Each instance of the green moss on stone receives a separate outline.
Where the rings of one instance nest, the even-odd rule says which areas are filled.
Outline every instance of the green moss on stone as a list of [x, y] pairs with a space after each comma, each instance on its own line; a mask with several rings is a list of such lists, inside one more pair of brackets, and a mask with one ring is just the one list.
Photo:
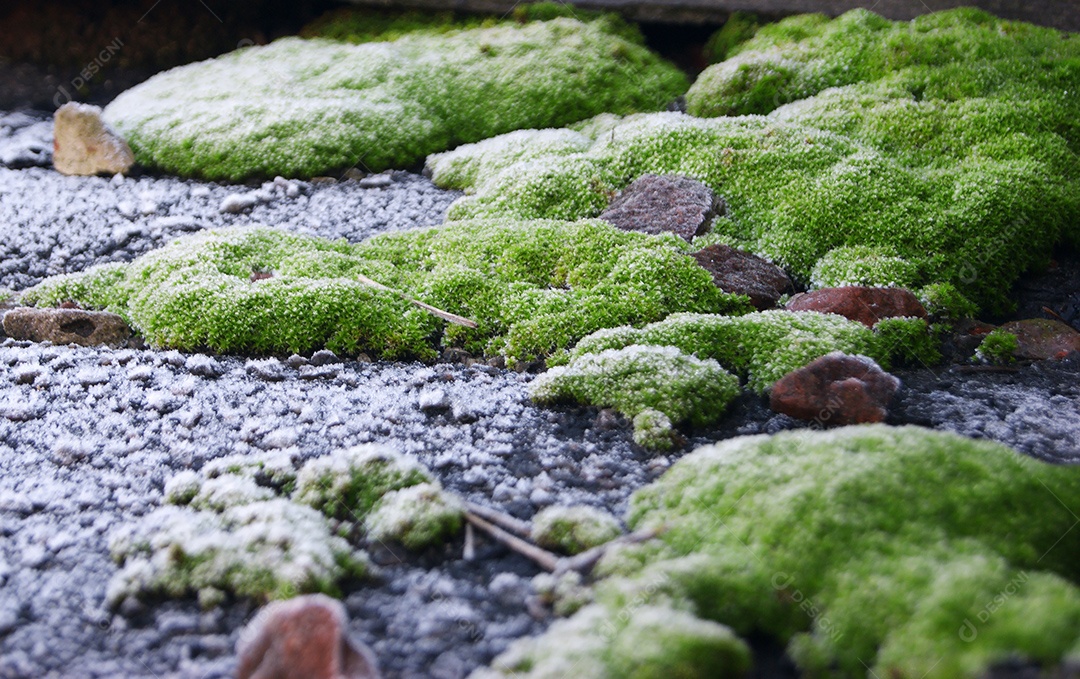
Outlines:
[[788, 643], [788, 652], [808, 676], [909, 676], [946, 679], [982, 676], [991, 664], [1018, 657], [1051, 668], [1076, 649], [1080, 626], [1080, 544], [1069, 538], [1080, 509], [1080, 469], [1038, 463], [1001, 445], [918, 428], [868, 425], [823, 432], [804, 431], [733, 439], [699, 449], [678, 462], [657, 482], [634, 494], [628, 519], [634, 529], [662, 528], [659, 540], [621, 549], [600, 564], [597, 603], [536, 639], [518, 643], [492, 665], [536, 678], [570, 661], [607, 669], [620, 627], [644, 607], [657, 606], [729, 626], [741, 634], [766, 634]]
[[531, 536], [534, 542], [543, 547], [574, 555], [610, 541], [621, 535], [623, 531], [617, 519], [607, 512], [587, 505], [565, 506], [555, 505], [542, 510], [533, 517]]
[[104, 116], [129, 142], [140, 164], [187, 176], [233, 180], [254, 176], [309, 176], [358, 165], [372, 170], [410, 166], [430, 153], [520, 128], [564, 125], [603, 112], [626, 113], [661, 109], [685, 89], [685, 76], [640, 45], [613, 33], [608, 22], [558, 18], [519, 25], [514, 23], [437, 34], [431, 30], [404, 35], [393, 41], [356, 44], [286, 37], [267, 46], [246, 48], [221, 57], [167, 71], [120, 95], [105, 109]]
[[976, 358], [993, 364], [1006, 364], [1014, 362], [1016, 353], [1019, 349], [1019, 342], [1017, 336], [999, 328], [992, 331], [985, 336], [976, 351]]
[[818, 288], [852, 286], [897, 287], [911, 288], [921, 277], [918, 265], [896, 255], [892, 248], [869, 246], [845, 246], [831, 250], [818, 260], [811, 272], [811, 286]]
[[942, 361], [941, 344], [934, 327], [930, 326], [924, 319], [918, 318], [895, 317], [880, 320], [873, 329], [879, 347], [878, 355], [889, 357], [892, 365], [903, 364], [918, 367], [926, 367], [938, 364]]
[[437, 484], [426, 482], [385, 493], [365, 519], [365, 526], [369, 539], [397, 542], [412, 550], [419, 550], [430, 546], [442, 544], [461, 530], [464, 514], [464, 505], [459, 499], [443, 491]]
[[[716, 361], [689, 355], [672, 346], [642, 346], [631, 344], [594, 352], [577, 351], [567, 366], [554, 367], [537, 377], [530, 385], [530, 396], [536, 402], [546, 404], [567, 401], [604, 407], [611, 406], [632, 419], [646, 409], [662, 412], [673, 423], [689, 422], [695, 425], [703, 425], [717, 420], [738, 394], [738, 379], [723, 369]], [[658, 437], [650, 431], [652, 439]]]
[[427, 471], [411, 458], [407, 458], [384, 446], [365, 444], [308, 461], [299, 471], [292, 499], [321, 511], [330, 517], [357, 522], [363, 520], [381, 498], [389, 492], [433, 481]]
[[673, 314], [663, 321], [640, 328], [619, 327], [600, 331], [581, 340], [569, 355], [572, 360], [589, 355], [633, 345], [668, 346], [703, 359], [715, 359], [720, 365], [746, 379], [750, 388], [762, 393], [787, 373], [833, 351], [870, 356], [880, 364], [888, 365], [888, 357], [872, 331], [861, 324], [836, 315], [813, 312], [793, 312], [774, 310], [737, 316], [693, 314]]
[[728, 219], [718, 221], [717, 229], [748, 249], [779, 263], [804, 282], [810, 282], [817, 262], [839, 248], [867, 248], [897, 259], [887, 276], [901, 275], [916, 286], [947, 282], [981, 306], [996, 312], [1008, 306], [1007, 290], [1022, 272], [1045, 262], [1054, 243], [1080, 239], [1080, 98], [1070, 95], [1080, 77], [1080, 39], [1056, 31], [996, 19], [974, 10], [951, 10], [900, 25], [859, 10], [831, 22], [823, 17], [796, 17], [766, 28], [738, 48], [738, 55], [705, 71], [687, 95], [691, 112], [706, 116], [766, 113], [704, 120], [676, 114], [641, 115], [572, 130], [519, 133], [516, 138], [499, 137], [428, 158], [437, 183], [471, 191], [450, 209], [452, 218], [500, 215], [571, 218], [597, 215], [626, 184], [645, 173], [678, 173], [699, 179], [723, 196], [729, 207]]
[[[603, 222], [560, 223], [556, 222], [484, 221], [451, 225], [438, 229], [382, 235], [358, 245], [299, 236], [262, 228], [209, 231], [186, 237], [126, 264], [112, 264], [49, 279], [25, 293], [25, 301], [48, 307], [67, 300], [119, 314], [156, 346], [193, 350], [206, 347], [219, 352], [278, 353], [309, 352], [324, 346], [344, 355], [364, 351], [383, 358], [435, 358], [439, 344], [527, 360], [564, 348], [590, 332], [613, 325], [648, 323], [675, 311], [738, 312], [750, 309], [744, 298], [719, 291], [707, 273], [682, 252], [680, 239], [622, 232]], [[477, 329], [448, 325], [393, 293], [358, 282], [358, 273], [421, 301], [477, 321]], [[255, 272], [273, 272], [270, 278], [252, 281]]]
[[918, 296], [931, 318], [947, 321], [958, 321], [962, 319], [974, 317], [978, 311], [978, 307], [957, 290], [955, 286], [947, 283], [927, 285], [918, 291]]

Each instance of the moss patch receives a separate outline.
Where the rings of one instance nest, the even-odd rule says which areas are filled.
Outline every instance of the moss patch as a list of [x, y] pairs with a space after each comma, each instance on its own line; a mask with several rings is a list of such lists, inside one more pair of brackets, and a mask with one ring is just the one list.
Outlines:
[[437, 34], [427, 30], [388, 42], [356, 44], [285, 37], [265, 47], [249, 47], [215, 59], [172, 69], [122, 94], [105, 109], [104, 116], [129, 142], [139, 163], [182, 175], [234, 180], [254, 176], [307, 176], [359, 165], [372, 170], [413, 165], [429, 153], [520, 128], [564, 125], [604, 111], [623, 113], [661, 109], [686, 88], [684, 76], [640, 45], [616, 34], [606, 21], [583, 23], [566, 17], [520, 25], [515, 23]]
[[[568, 346], [586, 334], [611, 325], [648, 323], [675, 311], [738, 312], [750, 309], [744, 297], [724, 294], [712, 284], [710, 276], [683, 253], [679, 240], [622, 232], [603, 222], [560, 223], [556, 222], [482, 221], [429, 230], [383, 235], [356, 246], [257, 228], [205, 232], [186, 237], [126, 264], [110, 264], [47, 280], [23, 294], [25, 302], [46, 306], [69, 300], [118, 313], [157, 347], [258, 353], [308, 352], [324, 346], [344, 355], [364, 351], [383, 358], [434, 358], [439, 344], [527, 360]], [[422, 301], [477, 321], [478, 328], [452, 327], [394, 294], [358, 282], [358, 273]], [[254, 271], [273, 272], [270, 278], [251, 280]]]
[[472, 192], [451, 208], [451, 218], [502, 215], [571, 218], [597, 215], [616, 192], [644, 173], [676, 173], [702, 180], [725, 198], [730, 213], [714, 227], [737, 244], [778, 262], [805, 283], [811, 280], [816, 263], [841, 248], [870, 248], [904, 265], [882, 273], [887, 279], [900, 272], [916, 286], [948, 282], [982, 307], [1001, 311], [1010, 285], [1024, 271], [1045, 261], [1056, 241], [1080, 238], [1080, 97], [1071, 96], [1080, 77], [1080, 38], [1024, 24], [1002, 22], [973, 10], [952, 10], [900, 25], [859, 10], [831, 22], [823, 17], [795, 17], [768, 28], [737, 48], [738, 55], [706, 71], [687, 95], [693, 112], [701, 115], [770, 114], [703, 119], [675, 114], [636, 115], [619, 122], [607, 117], [574, 130], [518, 132], [428, 158], [437, 183]]
[[369, 539], [383, 541], [391, 540], [400, 543], [409, 549], [416, 550], [443, 543], [459, 531], [464, 519], [464, 505], [459, 499], [444, 492], [436, 483], [423, 483], [387, 492], [374, 506], [364, 522]]
[[744, 378], [752, 389], [762, 392], [787, 373], [833, 351], [870, 356], [882, 365], [888, 365], [888, 353], [872, 331], [861, 324], [836, 315], [813, 312], [791, 312], [774, 310], [737, 316], [690, 314], [673, 314], [663, 321], [640, 328], [619, 327], [600, 331], [581, 340], [569, 355], [573, 359], [633, 345], [668, 346], [703, 359], [714, 359], [722, 366]]
[[[596, 603], [537, 639], [519, 642], [493, 665], [535, 677], [570, 660], [604, 670], [594, 676], [615, 676], [616, 656], [630, 657], [615, 636], [639, 612], [653, 606], [730, 626], [740, 634], [764, 633], [788, 642], [791, 655], [807, 674], [906, 676], [947, 678], [979, 676], [990, 664], [1017, 656], [1052, 667], [1076, 647], [1080, 620], [1080, 546], [1068, 537], [1080, 510], [1080, 469], [1047, 465], [1018, 455], [1002, 445], [916, 428], [869, 425], [824, 432], [805, 431], [733, 439], [695, 451], [632, 498], [629, 519], [633, 528], [664, 528], [659, 541], [623, 548], [602, 562]], [[687, 677], [709, 666], [691, 662]]]
[[[668, 418], [668, 426], [686, 421], [699, 425], [718, 419], [738, 393], [738, 379], [726, 371], [715, 360], [698, 358], [683, 352], [673, 346], [643, 346], [631, 344], [595, 352], [576, 350], [568, 365], [555, 367], [535, 379], [530, 386], [530, 397], [541, 405], [565, 401], [612, 407], [633, 419], [646, 409], [661, 412]], [[663, 432], [654, 431], [662, 422], [655, 418], [640, 423], [648, 439], [662, 440]]]
[[573, 555], [605, 543], [621, 535], [623, 531], [616, 518], [605, 511], [586, 505], [575, 506], [553, 506], [543, 509], [533, 517], [531, 537], [540, 546]]

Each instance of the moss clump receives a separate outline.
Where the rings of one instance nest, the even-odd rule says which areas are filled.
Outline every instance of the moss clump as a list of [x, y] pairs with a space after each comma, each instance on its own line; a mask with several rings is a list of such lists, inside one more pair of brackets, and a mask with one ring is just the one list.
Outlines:
[[750, 388], [762, 393], [785, 374], [833, 351], [870, 356], [881, 365], [888, 365], [888, 358], [872, 331], [861, 324], [832, 314], [773, 310], [737, 316], [690, 314], [673, 314], [663, 321], [637, 329], [621, 327], [600, 331], [581, 340], [569, 355], [572, 360], [589, 355], [633, 345], [642, 345], [675, 347], [685, 354], [716, 360], [720, 365], [746, 379]]
[[817, 288], [853, 286], [894, 287], [910, 288], [921, 278], [918, 265], [896, 255], [892, 248], [869, 246], [844, 246], [830, 251], [817, 261], [811, 272], [811, 285]]
[[995, 364], [1006, 364], [1014, 362], [1019, 348], [1019, 342], [1016, 335], [1000, 329], [995, 329], [986, 335], [976, 351], [976, 358], [980, 360]]
[[945, 283], [941, 284], [932, 284], [924, 287], [918, 291], [920, 301], [926, 309], [930, 317], [941, 321], [952, 322], [974, 317], [978, 310], [977, 306], [969, 300], [951, 284]]
[[[1018, 657], [1051, 667], [1076, 648], [1080, 618], [1080, 544], [1067, 538], [1080, 511], [1080, 469], [1047, 465], [1018, 455], [1002, 445], [917, 428], [868, 425], [823, 432], [804, 431], [733, 439], [700, 449], [676, 463], [658, 482], [634, 494], [628, 519], [633, 529], [664, 527], [658, 541], [623, 548], [601, 563], [596, 604], [537, 640], [521, 643], [494, 665], [508, 661], [527, 676], [546, 676], [540, 671], [569, 657], [584, 663], [607, 663], [614, 646], [611, 633], [643, 606], [661, 606], [732, 627], [738, 633], [764, 633], [788, 642], [788, 652], [807, 675], [910, 676], [948, 679], [981, 676], [992, 663]], [[560, 632], [571, 628], [582, 637], [571, 643]]]
[[622, 534], [622, 529], [617, 519], [605, 511], [586, 505], [575, 506], [553, 506], [540, 510], [533, 519], [531, 537], [538, 545], [572, 555], [577, 554], [610, 541]]
[[[536, 402], [546, 404], [567, 401], [600, 406], [612, 406], [632, 419], [647, 408], [661, 412], [673, 423], [689, 422], [698, 426], [717, 420], [738, 393], [738, 379], [723, 369], [716, 361], [689, 355], [672, 346], [643, 346], [632, 344], [594, 352], [576, 351], [568, 365], [555, 367], [535, 379], [530, 386], [530, 396]], [[658, 437], [650, 428], [650, 439]]]
[[735, 11], [728, 18], [720, 30], [711, 35], [704, 47], [704, 55], [710, 63], [722, 62], [731, 54], [738, 45], [754, 37], [760, 27], [758, 17], [752, 13], [740, 11]]
[[936, 332], [937, 326], [931, 327], [924, 319], [918, 318], [895, 317], [880, 320], [873, 329], [879, 348], [879, 355], [890, 357], [892, 364], [904, 364], [912, 366], [933, 366], [942, 361], [941, 342]]
[[412, 486], [387, 492], [375, 505], [364, 521], [369, 539], [397, 542], [412, 550], [419, 550], [434, 545], [441, 544], [460, 530], [464, 514], [464, 505], [459, 499], [444, 492], [436, 483], [422, 483]]
[[633, 428], [633, 440], [640, 446], [647, 449], [659, 451], [668, 451], [676, 447], [678, 437], [670, 419], [666, 414], [653, 408], [645, 408], [636, 414], [632, 420]]
[[385, 493], [433, 481], [426, 470], [413, 460], [405, 457], [386, 447], [372, 444], [366, 444], [308, 461], [297, 474], [297, 487], [292, 497], [294, 501], [316, 508], [331, 517], [361, 522]]
[[[48, 306], [67, 300], [119, 314], [156, 346], [193, 350], [205, 347], [222, 352], [308, 352], [325, 346], [342, 355], [366, 351], [382, 358], [435, 358], [438, 344], [528, 360], [568, 346], [586, 334], [610, 325], [648, 323], [675, 311], [736, 312], [751, 309], [744, 298], [723, 293], [713, 285], [709, 275], [681, 251], [679, 240], [622, 232], [603, 222], [558, 223], [552, 222], [488, 221], [456, 224], [439, 229], [382, 235], [357, 246], [259, 228], [209, 231], [186, 237], [126, 264], [110, 264], [48, 279], [24, 294], [27, 302]], [[358, 273], [411, 297], [477, 321], [478, 328], [452, 327], [394, 294], [358, 282]], [[270, 278], [251, 280], [254, 271], [273, 273]]]
[[811, 280], [815, 264], [837, 248], [868, 247], [908, 263], [899, 270], [915, 286], [949, 282], [974, 302], [994, 312], [1008, 307], [1008, 288], [1023, 271], [1045, 262], [1055, 242], [1080, 238], [1080, 98], [1069, 95], [1080, 78], [1080, 40], [1049, 29], [1002, 21], [972, 10], [952, 10], [900, 25], [859, 10], [831, 22], [823, 17], [796, 17], [766, 28], [738, 48], [738, 55], [705, 71], [688, 94], [692, 114], [706, 115], [770, 113], [703, 120], [675, 114], [644, 115], [571, 131], [538, 132], [511, 140], [499, 137], [428, 158], [437, 182], [473, 191], [450, 209], [452, 218], [498, 214], [566, 218], [596, 215], [616, 192], [644, 173], [678, 173], [702, 180], [725, 198], [730, 214], [715, 227], [744, 247], [779, 263], [804, 282]]
[[678, 677], [688, 679], [712, 679], [716, 677], [742, 677], [751, 667], [750, 647], [727, 626], [699, 618], [689, 613], [662, 606], [648, 606], [636, 611], [628, 623], [615, 638], [611, 646], [611, 669], [614, 676], [638, 679], [661, 679], [667, 677]]
[[606, 111], [622, 113], [660, 109], [685, 89], [685, 77], [642, 46], [611, 32], [609, 23], [560, 18], [523, 24], [509, 23], [440, 34], [429, 31], [405, 35], [393, 41], [359, 44], [289, 38], [167, 71], [122, 94], [104, 110], [105, 119], [127, 138], [139, 163], [182, 175], [234, 180], [254, 176], [309, 176], [359, 164], [371, 170], [410, 166], [430, 153], [520, 128], [564, 125]]
[[109, 583], [106, 597], [113, 605], [128, 597], [152, 592], [177, 597], [198, 593], [209, 601], [221, 599], [214, 592], [230, 591], [238, 596], [265, 599], [289, 598], [303, 592], [337, 593], [336, 583], [345, 578], [363, 576], [369, 568], [366, 555], [353, 549], [345, 540], [332, 534], [328, 521], [319, 513], [281, 498], [233, 506], [220, 513], [170, 506], [164, 507], [113, 535], [109, 551], [122, 567]]
[[[229, 475], [208, 479], [192, 479], [181, 474], [170, 480], [165, 489], [166, 500], [172, 504], [187, 505], [196, 509], [221, 512], [233, 507], [272, 499], [277, 495], [273, 490], [258, 485], [251, 477]], [[195, 492], [191, 493], [194, 485]]]

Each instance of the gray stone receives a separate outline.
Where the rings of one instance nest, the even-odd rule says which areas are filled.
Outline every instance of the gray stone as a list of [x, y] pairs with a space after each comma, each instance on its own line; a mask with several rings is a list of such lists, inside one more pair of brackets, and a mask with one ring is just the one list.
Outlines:
[[666, 232], [675, 233], [689, 242], [694, 236], [704, 232], [715, 217], [725, 213], [726, 207], [722, 199], [714, 195], [710, 188], [698, 181], [679, 175], [659, 175], [646, 174], [632, 183], [617, 196], [599, 218], [606, 221], [623, 230], [655, 234]]

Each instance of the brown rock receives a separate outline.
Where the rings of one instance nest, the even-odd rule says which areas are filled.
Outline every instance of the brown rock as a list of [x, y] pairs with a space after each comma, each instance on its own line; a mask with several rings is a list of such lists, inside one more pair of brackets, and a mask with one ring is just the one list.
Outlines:
[[715, 244], [691, 254], [700, 265], [711, 273], [715, 284], [725, 292], [747, 295], [755, 307], [760, 310], [773, 308], [780, 296], [793, 290], [792, 282], [783, 270], [757, 255], [722, 244]]
[[376, 679], [380, 676], [371, 651], [364, 645], [351, 641], [346, 634], [347, 617], [342, 603], [324, 595], [316, 594], [271, 603], [262, 609], [242, 631], [237, 646], [239, 658], [237, 679]]
[[1080, 332], [1060, 321], [1048, 319], [1028, 319], [1004, 324], [1000, 329], [1016, 336], [1019, 346], [1016, 354], [1018, 358], [1034, 360], [1044, 360], [1054, 358], [1062, 358], [1072, 351], [1080, 351]]
[[804, 367], [787, 374], [773, 385], [770, 395], [770, 406], [774, 411], [804, 420], [813, 421], [823, 426], [838, 426], [863, 423], [882, 422], [887, 418], [887, 406], [901, 383], [897, 378], [883, 371], [872, 359], [862, 356], [852, 356], [835, 352], [819, 358]]
[[21, 307], [8, 311], [3, 317], [4, 332], [12, 338], [37, 342], [48, 341], [54, 344], [76, 344], [84, 346], [109, 345], [115, 347], [123, 346], [131, 336], [131, 329], [120, 316], [111, 313], [73, 309], [39, 308]]
[[54, 146], [53, 165], [58, 172], [69, 175], [89, 175], [126, 173], [134, 163], [134, 156], [128, 144], [102, 121], [100, 107], [70, 102], [57, 109], [54, 119]]
[[667, 232], [675, 233], [689, 242], [696, 235], [703, 232], [715, 216], [724, 214], [726, 209], [723, 200], [713, 194], [712, 190], [701, 182], [679, 175], [659, 175], [646, 174], [632, 183], [617, 196], [599, 218], [604, 220], [623, 230], [636, 231], [652, 234]]
[[899, 317], [911, 317], [926, 318], [927, 312], [914, 294], [904, 288], [886, 288], [859, 286], [847, 286], [835, 288], [824, 288], [796, 295], [786, 305], [787, 309], [793, 311], [814, 311], [837, 314], [871, 327], [884, 318]]

